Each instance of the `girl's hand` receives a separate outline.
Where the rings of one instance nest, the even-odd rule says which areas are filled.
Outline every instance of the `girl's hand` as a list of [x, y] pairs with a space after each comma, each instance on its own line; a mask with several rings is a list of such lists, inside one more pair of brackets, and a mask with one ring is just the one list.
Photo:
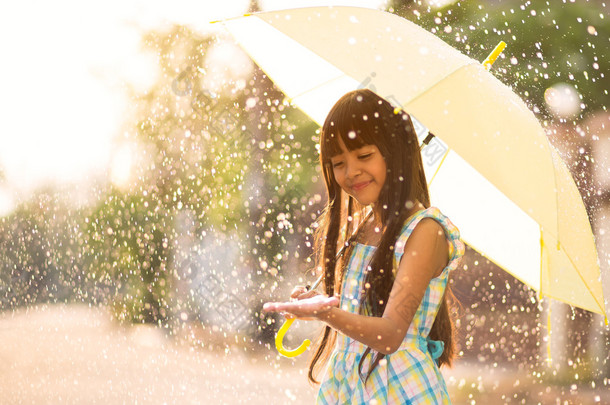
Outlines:
[[[313, 290], [309, 290], [304, 286], [296, 286], [292, 291], [290, 295], [290, 302], [293, 302], [313, 297], [322, 294], [317, 291]], [[291, 314], [284, 313], [282, 314], [288, 319], [296, 318], [302, 320], [317, 320], [313, 317], [297, 317]], [[268, 312], [280, 312], [278, 311], [265, 311]]]
[[[292, 291], [290, 297], [290, 302], [301, 300], [313, 297], [322, 294], [317, 291], [313, 290], [309, 290], [304, 286], [296, 286]], [[312, 317], [297, 317], [297, 319], [304, 320], [316, 320]], [[295, 316], [290, 314], [284, 314], [287, 319], [295, 318]]]
[[[289, 319], [294, 318], [306, 320], [316, 320], [323, 314], [331, 310], [331, 308], [339, 305], [340, 301], [339, 297], [335, 296], [331, 297], [313, 291], [309, 291], [306, 293], [297, 296], [308, 295], [313, 292], [315, 294], [309, 298], [297, 299], [296, 301], [286, 302], [271, 302], [264, 304], [263, 311], [268, 312], [286, 312], [285, 316]], [[291, 295], [295, 294], [295, 289]]]

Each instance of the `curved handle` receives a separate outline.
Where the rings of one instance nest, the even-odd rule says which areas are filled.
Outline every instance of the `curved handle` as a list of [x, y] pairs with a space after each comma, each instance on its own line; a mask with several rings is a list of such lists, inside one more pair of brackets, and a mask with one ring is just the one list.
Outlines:
[[297, 348], [293, 350], [288, 350], [283, 347], [283, 339], [288, 330], [296, 318], [291, 318], [286, 320], [286, 321], [279, 330], [276, 336], [275, 341], [276, 348], [280, 354], [286, 357], [292, 358], [297, 356], [303, 353], [309, 346], [311, 342], [309, 339], [305, 339], [301, 345]]
[[[296, 318], [291, 318], [286, 320], [286, 321], [279, 330], [276, 336], [275, 341], [276, 348], [280, 354], [286, 357], [292, 358], [297, 356], [303, 353], [309, 346], [311, 342], [309, 339], [305, 339], [301, 345], [297, 348], [293, 350], [288, 350], [283, 347], [283, 339], [288, 330]], [[313, 286], [309, 286], [309, 284], [305, 287], [308, 291], [316, 288], [321, 282], [324, 275], [321, 275], [316, 281]], [[344, 250], [342, 249], [340, 253]]]

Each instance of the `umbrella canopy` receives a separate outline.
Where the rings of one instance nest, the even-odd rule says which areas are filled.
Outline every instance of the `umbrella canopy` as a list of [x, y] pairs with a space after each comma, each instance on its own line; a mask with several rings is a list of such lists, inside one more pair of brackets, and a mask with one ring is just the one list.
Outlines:
[[544, 295], [596, 313], [605, 314], [599, 262], [590, 223], [581, 197], [568, 169], [548, 139], [539, 122], [519, 97], [491, 74], [478, 62], [464, 55], [427, 31], [405, 19], [386, 12], [356, 7], [311, 7], [253, 14], [221, 22], [241, 46], [296, 106], [321, 125], [333, 104], [348, 91], [366, 87], [413, 115], [420, 141], [426, 136], [428, 129], [437, 136], [422, 151], [432, 204], [445, 212], [459, 228], [463, 239], [468, 245], [523, 282]]

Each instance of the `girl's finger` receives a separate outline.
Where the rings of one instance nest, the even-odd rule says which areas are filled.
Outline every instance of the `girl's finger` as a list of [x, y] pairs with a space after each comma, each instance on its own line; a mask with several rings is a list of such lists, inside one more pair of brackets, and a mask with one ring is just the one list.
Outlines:
[[330, 297], [329, 302], [330, 305], [335, 306], [339, 304], [340, 302], [340, 298], [336, 296], [332, 296], [334, 297]]
[[296, 297], [299, 300], [310, 298], [320, 294], [317, 291], [313, 290], [309, 290], [311, 291], [306, 291], [301, 293], [301, 294]]
[[307, 291], [305, 287], [306, 286], [296, 286], [292, 291], [290, 297], [291, 298], [296, 298], [300, 295]]
[[294, 307], [292, 303], [275, 302], [273, 303], [268, 303], [264, 304], [263, 309], [264, 310], [268, 312], [280, 312], [288, 310]]
[[263, 305], [263, 311], [266, 312], [277, 312], [277, 303], [272, 302], [268, 302]]

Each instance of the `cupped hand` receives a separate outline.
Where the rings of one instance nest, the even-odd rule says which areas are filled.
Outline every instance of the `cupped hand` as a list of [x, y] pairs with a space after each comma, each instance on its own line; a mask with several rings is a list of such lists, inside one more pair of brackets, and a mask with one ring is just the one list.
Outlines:
[[269, 302], [264, 304], [263, 309], [264, 312], [279, 312], [284, 314], [288, 319], [293, 318], [308, 320], [315, 320], [332, 309], [332, 307], [337, 307], [341, 301], [338, 296], [329, 297], [319, 293], [312, 297], [289, 302]]

